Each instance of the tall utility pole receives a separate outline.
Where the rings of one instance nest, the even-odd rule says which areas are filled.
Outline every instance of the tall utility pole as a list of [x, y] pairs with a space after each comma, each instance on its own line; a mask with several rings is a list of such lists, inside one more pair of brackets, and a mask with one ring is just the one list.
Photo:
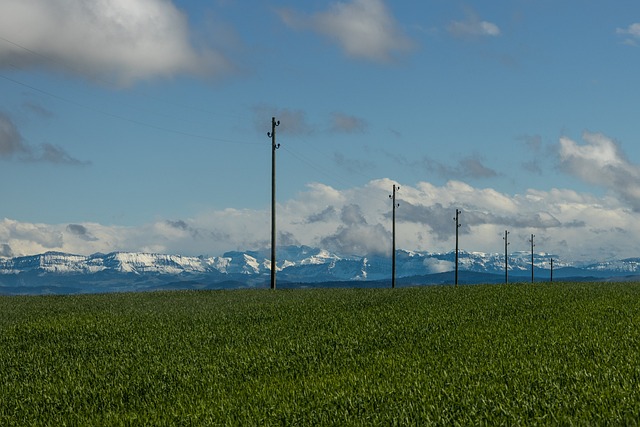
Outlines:
[[459, 225], [459, 214], [462, 212], [458, 209], [456, 209], [456, 215], [454, 219], [456, 223], [456, 237], [455, 260], [455, 285], [457, 288], [458, 284], [458, 269], [459, 255], [458, 257], [459, 249], [459, 229], [461, 225], [460, 223]]
[[534, 239], [535, 235], [533, 234], [531, 234], [531, 240], [530, 238], [531, 248], [531, 282], [534, 283], [534, 246], [535, 248]]
[[392, 210], [392, 288], [395, 288], [396, 264], [396, 243], [395, 218], [395, 214], [396, 208], [400, 206], [396, 201], [396, 192], [401, 188], [393, 184], [393, 193], [389, 197], [392, 201], [393, 205]]
[[550, 273], [550, 282], [553, 282], [553, 258], [551, 258]]
[[271, 138], [272, 148], [272, 189], [271, 212], [271, 284], [270, 286], [273, 291], [276, 287], [276, 151], [280, 146], [280, 144], [276, 144], [276, 127], [280, 125], [280, 121], [276, 121], [275, 117], [272, 117], [271, 132], [267, 132], [267, 136]]
[[509, 232], [506, 230], [503, 238], [505, 242], [505, 284], [508, 284], [508, 244], [509, 246], [508, 240], [508, 236]]

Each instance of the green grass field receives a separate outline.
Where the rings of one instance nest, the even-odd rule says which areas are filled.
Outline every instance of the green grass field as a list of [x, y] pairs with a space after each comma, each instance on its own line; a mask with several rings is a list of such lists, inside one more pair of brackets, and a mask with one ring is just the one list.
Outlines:
[[485, 425], [588, 424], [637, 425], [640, 418], [640, 284], [600, 284], [556, 283], [386, 289], [337, 289], [274, 291], [163, 292], [72, 296], [0, 297], [0, 426], [49, 425]]

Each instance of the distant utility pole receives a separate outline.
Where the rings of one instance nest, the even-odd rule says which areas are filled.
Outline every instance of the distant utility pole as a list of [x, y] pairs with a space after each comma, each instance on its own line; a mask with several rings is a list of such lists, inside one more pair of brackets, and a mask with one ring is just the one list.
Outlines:
[[531, 248], [531, 282], [534, 283], [534, 246], [535, 248], [534, 239], [535, 235], [533, 234], [531, 234], [531, 240], [530, 238]]
[[459, 229], [461, 225], [460, 223], [459, 225], [459, 214], [462, 212], [458, 209], [456, 209], [456, 215], [453, 219], [455, 220], [456, 224], [456, 237], [455, 260], [455, 285], [457, 288], [458, 284], [458, 268], [459, 258], [458, 254], [459, 250]]
[[392, 288], [395, 288], [396, 264], [396, 242], [395, 219], [395, 210], [399, 205], [396, 201], [396, 192], [401, 188], [393, 184], [393, 193], [389, 197], [392, 201], [393, 205], [392, 210]]
[[550, 282], [553, 282], [553, 258], [551, 258], [550, 273]]
[[509, 232], [506, 230], [503, 238], [505, 242], [505, 284], [508, 284], [508, 244], [509, 246], [508, 240], [508, 236]]
[[267, 136], [271, 138], [272, 146], [272, 189], [271, 212], [271, 287], [272, 291], [276, 289], [276, 151], [280, 146], [280, 144], [276, 144], [276, 127], [280, 125], [280, 121], [276, 121], [275, 117], [272, 117], [271, 132], [267, 132]]

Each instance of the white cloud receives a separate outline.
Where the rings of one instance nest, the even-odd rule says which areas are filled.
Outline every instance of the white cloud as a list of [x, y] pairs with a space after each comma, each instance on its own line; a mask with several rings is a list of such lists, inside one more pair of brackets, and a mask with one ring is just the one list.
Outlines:
[[446, 30], [455, 37], [496, 37], [501, 35], [501, 30], [497, 25], [491, 22], [480, 19], [475, 12], [470, 9], [466, 9], [466, 16], [465, 20], [459, 21], [451, 21]]
[[634, 36], [640, 38], [640, 23], [635, 23], [630, 25], [625, 29], [618, 28], [617, 31], [618, 34], [626, 34]]
[[[627, 208], [623, 202], [612, 196], [599, 197], [566, 189], [530, 190], [522, 194], [509, 195], [490, 188], [477, 188], [461, 182], [453, 181], [441, 186], [423, 182], [412, 186], [402, 184], [396, 197], [401, 206], [397, 209], [397, 248], [447, 253], [455, 247], [455, 208], [461, 209], [460, 248], [469, 251], [502, 252], [504, 229], [510, 230], [511, 251], [528, 250], [527, 240], [533, 232], [538, 237], [538, 250], [557, 254], [562, 258], [575, 260], [638, 256], [636, 243], [640, 238], [640, 223], [635, 212]], [[39, 253], [52, 250], [82, 254], [117, 251], [146, 251], [190, 255], [208, 254], [220, 255], [226, 251], [267, 248], [270, 243], [270, 214], [268, 210], [226, 209], [206, 212], [192, 218], [161, 220], [134, 227], [113, 226], [93, 223], [59, 224], [31, 224], [8, 219], [0, 221], [0, 253], [19, 255]], [[390, 253], [391, 241], [391, 202], [388, 197], [395, 182], [388, 179], [373, 180], [362, 187], [340, 190], [321, 184], [312, 184], [294, 198], [278, 204], [278, 227], [281, 245], [290, 242], [325, 248], [345, 254]]]
[[16, 254], [25, 253], [35, 253], [59, 249], [64, 246], [63, 234], [56, 227], [45, 224], [38, 224], [26, 223], [5, 219], [0, 224], [0, 240], [3, 244], [8, 245]]
[[429, 273], [440, 273], [452, 271], [455, 267], [455, 264], [449, 261], [443, 260], [439, 260], [435, 258], [426, 258], [424, 261], [424, 265]]
[[560, 138], [560, 155], [561, 167], [567, 172], [589, 183], [606, 188], [628, 203], [636, 211], [640, 211], [640, 167], [629, 162], [619, 146], [611, 139], [603, 134], [593, 133], [583, 133], [585, 144], [581, 145], [566, 137]]
[[640, 40], [640, 23], [634, 23], [625, 28], [617, 28], [616, 31], [617, 34], [632, 36], [625, 39], [625, 43], [632, 45], [637, 45], [637, 41]]
[[103, 81], [114, 82], [120, 85], [128, 85], [138, 80], [153, 77], [166, 77], [181, 73], [209, 75], [229, 71], [230, 64], [221, 53], [210, 49], [196, 50], [190, 40], [190, 32], [186, 16], [168, 0], [5, 0], [0, 3], [0, 26], [3, 30], [0, 42], [0, 64], [21, 68], [34, 67], [44, 67]]
[[279, 15], [285, 24], [294, 29], [307, 29], [312, 30], [337, 42], [349, 57], [364, 59], [379, 62], [389, 62], [397, 53], [404, 53], [412, 49], [413, 43], [402, 31], [392, 15], [382, 0], [353, 0], [349, 2], [333, 2], [328, 10], [308, 17], [287, 9], [280, 10]]

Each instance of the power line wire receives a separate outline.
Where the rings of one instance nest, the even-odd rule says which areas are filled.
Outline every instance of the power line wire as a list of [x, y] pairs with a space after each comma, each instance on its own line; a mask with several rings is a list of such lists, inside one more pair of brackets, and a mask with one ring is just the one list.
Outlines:
[[[50, 56], [43, 54], [0, 35], [0, 40], [26, 52], [34, 56], [39, 57], [68, 71], [75, 74], [84, 75], [88, 74], [86, 71], [80, 68], [71, 66]], [[196, 111], [210, 115], [239, 118], [244, 118], [245, 116], [234, 114], [214, 112], [201, 108], [190, 106], [172, 101], [165, 98], [154, 96], [144, 92], [130, 92], [135, 95], [157, 101], [160, 101], [187, 110]], [[112, 86], [113, 83], [92, 74], [92, 79], [106, 86]], [[19, 68], [11, 64], [8, 64], [15, 68]], [[163, 115], [162, 114], [155, 112], [153, 113], [156, 114]]]
[[[314, 144], [307, 144], [307, 146], [324, 157], [331, 161], [335, 161], [335, 157], [333, 157], [330, 155], [322, 151]], [[350, 171], [364, 178], [368, 181], [372, 180], [371, 176], [366, 175], [358, 170], [358, 169], [355, 168]]]
[[224, 143], [255, 145], [260, 145], [260, 142], [252, 142], [235, 140], [224, 138], [212, 137], [178, 130], [145, 122], [109, 112], [75, 101], [25, 83], [19, 81], [2, 74], [0, 74], [1, 78], [29, 89], [70, 104], [75, 106], [81, 108], [113, 118], [149, 128], [192, 138], [212, 141]]
[[[211, 137], [177, 130], [162, 126], [156, 125], [121, 115], [115, 114], [71, 100], [0, 74], [1, 77], [14, 83], [62, 101], [106, 116], [153, 129], [189, 137], [227, 143], [259, 145], [259, 142], [252, 142], [240, 141], [223, 138]], [[0, 40], [26, 52], [32, 55], [42, 58], [47, 61], [76, 74], [87, 74], [84, 70], [76, 67], [72, 67], [54, 58], [36, 51], [6, 38], [0, 35]], [[350, 186], [341, 179], [336, 178], [334, 174], [321, 167], [314, 161], [290, 149], [284, 148], [287, 152], [323, 175], [348, 188]], [[161, 98], [144, 93], [133, 92], [135, 95], [157, 100], [185, 109], [202, 112], [213, 115], [221, 115], [221, 114], [177, 103]], [[331, 161], [335, 161], [332, 157], [312, 144], [309, 147]], [[361, 176], [368, 180], [372, 178], [362, 173], [357, 169], [353, 169], [352, 172]], [[112, 83], [100, 78], [96, 78], [97, 82], [107, 85], [111, 85]], [[156, 112], [150, 112], [163, 117], [170, 117], [175, 119], [175, 117]], [[128, 108], [133, 108], [142, 112], [148, 112], [144, 110], [132, 107], [128, 104]], [[225, 114], [228, 117], [239, 117], [241, 116]], [[15, 65], [9, 64], [11, 66], [18, 69]]]
[[311, 160], [303, 155], [295, 152], [286, 146], [280, 147], [285, 151], [317, 172], [323, 175], [341, 186], [348, 188], [351, 186], [355, 186], [355, 184], [350, 185], [344, 181], [337, 177], [331, 172], [324, 168], [320, 166], [315, 162]]

